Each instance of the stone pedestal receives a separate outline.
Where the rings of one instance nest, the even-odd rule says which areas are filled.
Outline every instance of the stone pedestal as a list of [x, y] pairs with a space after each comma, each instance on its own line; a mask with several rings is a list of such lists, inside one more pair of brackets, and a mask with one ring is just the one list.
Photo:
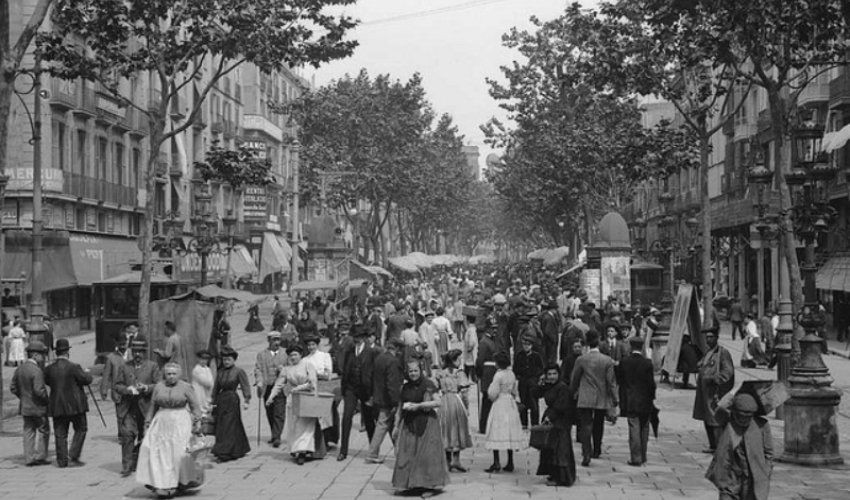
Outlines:
[[662, 362], [665, 355], [670, 333], [672, 314], [672, 301], [667, 294], [666, 290], [661, 303], [661, 316], [658, 329], [654, 332], [650, 341], [652, 350], [652, 361], [655, 373], [660, 372], [663, 364]]
[[[788, 379], [790, 399], [784, 403], [784, 450], [778, 461], [812, 466], [842, 464], [844, 460], [839, 453], [839, 443], [836, 418], [841, 392], [831, 387], [833, 380], [821, 357], [822, 340], [816, 335], [809, 333], [799, 341], [801, 348], [801, 360], [793, 369]], [[810, 318], [804, 317], [801, 321], [803, 327], [810, 331]]]
[[[775, 334], [775, 349], [777, 357], [777, 380], [787, 384], [791, 373], [791, 362], [792, 346], [791, 341], [793, 330], [792, 312], [793, 308], [792, 304], [789, 300], [782, 298], [779, 304], [779, 315], [780, 321]], [[780, 405], [776, 409], [775, 415], [777, 419], [784, 419], [784, 405]]]

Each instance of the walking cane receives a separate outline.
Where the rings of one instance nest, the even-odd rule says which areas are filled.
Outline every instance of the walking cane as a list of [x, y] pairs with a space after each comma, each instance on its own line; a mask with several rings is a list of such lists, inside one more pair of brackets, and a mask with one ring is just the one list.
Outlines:
[[96, 408], [99, 415], [102, 423], [105, 428], [107, 427], [105, 420], [98, 403], [92, 390], [90, 385], [87, 385], [88, 390], [94, 403], [95, 408]]
[[257, 446], [260, 446], [261, 442], [261, 417], [263, 402], [262, 404], [262, 399], [258, 396], [258, 415], [257, 420], [258, 418], [257, 433]]

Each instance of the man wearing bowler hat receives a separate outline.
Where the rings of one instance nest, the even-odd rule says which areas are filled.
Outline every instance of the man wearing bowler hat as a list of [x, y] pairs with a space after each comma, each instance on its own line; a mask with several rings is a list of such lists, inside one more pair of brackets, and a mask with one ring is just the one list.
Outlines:
[[[54, 349], [56, 360], [45, 368], [45, 383], [50, 389], [48, 412], [53, 418], [57, 464], [61, 469], [68, 466], [75, 467], [85, 465], [79, 460], [87, 431], [87, 415], [88, 409], [87, 398], [84, 388], [92, 383], [93, 377], [87, 370], [69, 360], [70, 344], [66, 338], [57, 339]], [[70, 425], [73, 425], [74, 433], [70, 448], [68, 446], [68, 434]]]
[[375, 428], [375, 417], [371, 406], [372, 388], [372, 379], [374, 362], [377, 352], [366, 340], [369, 334], [364, 324], [355, 324], [352, 330], [352, 335], [354, 342], [350, 350], [343, 356], [341, 379], [341, 388], [344, 405], [342, 421], [342, 433], [337, 460], [341, 461], [347, 457], [349, 440], [353, 417], [359, 401], [360, 405], [361, 422], [366, 428], [369, 441], [371, 441]]
[[115, 379], [114, 389], [119, 398], [117, 409], [119, 423], [119, 439], [122, 449], [122, 477], [127, 477], [135, 471], [139, 448], [145, 432], [145, 416], [148, 408], [151, 403], [151, 397], [154, 386], [161, 380], [161, 373], [156, 363], [147, 359], [148, 345], [145, 340], [136, 339], [130, 344], [134, 359], [121, 367]]
[[41, 366], [43, 364], [48, 351], [47, 347], [40, 341], [32, 341], [26, 348], [28, 359], [21, 365], [17, 367], [11, 381], [10, 391], [21, 400], [19, 410], [23, 418], [23, 437], [24, 459], [27, 466], [45, 465], [50, 463], [47, 459], [47, 452], [50, 435], [50, 428], [47, 415], [48, 411], [48, 395]]

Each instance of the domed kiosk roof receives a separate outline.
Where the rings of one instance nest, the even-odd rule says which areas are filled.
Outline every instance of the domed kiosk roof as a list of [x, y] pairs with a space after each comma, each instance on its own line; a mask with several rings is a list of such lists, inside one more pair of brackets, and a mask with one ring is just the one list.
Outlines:
[[601, 248], [620, 248], [629, 249], [631, 248], [629, 232], [627, 224], [623, 217], [619, 213], [613, 212], [609, 212], [600, 221], [597, 228], [597, 240], [593, 245]]

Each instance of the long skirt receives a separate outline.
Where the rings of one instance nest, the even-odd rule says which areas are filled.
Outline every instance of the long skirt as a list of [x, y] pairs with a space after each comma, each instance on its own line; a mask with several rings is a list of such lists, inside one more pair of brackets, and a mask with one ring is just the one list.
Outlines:
[[13, 362], [22, 362], [26, 361], [25, 342], [23, 338], [11, 338], [9, 344], [9, 348], [8, 361]]
[[192, 424], [191, 416], [185, 407], [176, 409], [160, 409], [154, 417], [140, 447], [136, 473], [136, 481], [145, 485], [158, 489], [166, 490], [188, 485], [188, 480], [181, 478], [181, 462], [188, 458], [187, 449], [191, 438]]
[[570, 425], [563, 428], [555, 428], [556, 434], [556, 441], [552, 449], [545, 449], [540, 451], [539, 466], [536, 473], [538, 475], [544, 475], [549, 477], [560, 485], [569, 486], [575, 482], [576, 478], [576, 470], [572, 439], [570, 433]]
[[259, 316], [251, 315], [244, 331], [251, 332], [259, 332], [265, 330], [261, 322]]
[[214, 413], [215, 419], [215, 444], [210, 452], [220, 460], [225, 461], [238, 459], [246, 455], [250, 450], [250, 446], [241, 418], [240, 399], [235, 391], [225, 391], [216, 396]]
[[446, 451], [458, 451], [472, 447], [472, 442], [469, 427], [469, 421], [466, 409], [458, 393], [456, 392], [448, 392], [443, 395], [439, 412], [440, 425], [442, 432], [443, 445]]
[[392, 486], [398, 490], [408, 490], [416, 488], [435, 489], [444, 487], [449, 481], [448, 465], [446, 459], [441, 433], [439, 420], [436, 414], [432, 412], [428, 416], [427, 423], [423, 436], [417, 436], [408, 430], [406, 426], [402, 423], [396, 445], [396, 460], [392, 478]]
[[491, 407], [486, 427], [486, 437], [485, 448], [491, 450], [516, 450], [523, 449], [527, 443], [527, 438], [523, 433], [517, 406], [512, 396], [506, 393], [501, 393]]
[[314, 458], [323, 458], [326, 453], [326, 448], [324, 440], [324, 436], [319, 423], [319, 419], [311, 417], [299, 417], [295, 415], [292, 409], [292, 398], [287, 398], [285, 423], [282, 433], [284, 442], [288, 445], [290, 454], [304, 453], [308, 453]]

